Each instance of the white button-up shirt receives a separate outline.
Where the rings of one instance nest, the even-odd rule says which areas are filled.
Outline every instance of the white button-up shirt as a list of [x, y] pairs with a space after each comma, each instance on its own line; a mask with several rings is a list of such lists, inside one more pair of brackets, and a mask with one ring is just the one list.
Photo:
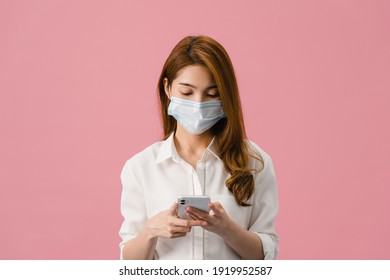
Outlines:
[[[214, 140], [210, 144], [197, 164], [195, 169], [178, 155], [172, 135], [164, 141], [158, 142], [150, 146], [127, 161], [122, 171], [121, 176], [122, 185], [121, 210], [124, 220], [119, 232], [122, 239], [120, 245], [121, 253], [126, 242], [137, 236], [144, 226], [148, 219], [162, 211], [170, 208], [180, 195], [208, 195], [213, 203], [219, 201], [229, 216], [244, 229], [256, 233], [262, 241], [265, 259], [275, 259], [278, 252], [278, 237], [274, 228], [274, 219], [278, 211], [277, 185], [272, 162], [270, 156], [252, 142], [248, 141], [248, 147], [260, 153], [264, 161], [264, 169], [259, 173], [255, 174], [255, 190], [249, 201], [252, 206], [244, 207], [238, 205], [233, 195], [225, 185], [225, 181], [230, 177], [217, 153]], [[165, 238], [159, 238], [156, 245], [154, 259], [242, 259], [237, 253], [217, 235], [200, 227], [195, 227], [184, 237], [171, 239]], [[257, 160], [250, 158], [250, 167], [259, 168], [261, 163]]]

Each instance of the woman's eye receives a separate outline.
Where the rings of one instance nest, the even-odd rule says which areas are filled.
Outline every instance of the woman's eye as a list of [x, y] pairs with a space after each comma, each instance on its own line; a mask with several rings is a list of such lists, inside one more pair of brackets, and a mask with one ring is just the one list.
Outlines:
[[192, 93], [190, 92], [181, 92], [182, 95], [190, 95]]
[[219, 94], [207, 94], [208, 97], [215, 98], [219, 97]]

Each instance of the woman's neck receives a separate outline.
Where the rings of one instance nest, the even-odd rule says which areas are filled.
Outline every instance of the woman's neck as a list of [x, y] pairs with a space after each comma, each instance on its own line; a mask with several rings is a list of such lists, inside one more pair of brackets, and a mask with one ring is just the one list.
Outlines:
[[199, 160], [208, 146], [212, 140], [213, 136], [209, 130], [201, 134], [197, 135], [193, 135], [189, 133], [178, 123], [174, 138], [175, 146], [178, 153], [181, 157], [194, 166], [194, 163]]

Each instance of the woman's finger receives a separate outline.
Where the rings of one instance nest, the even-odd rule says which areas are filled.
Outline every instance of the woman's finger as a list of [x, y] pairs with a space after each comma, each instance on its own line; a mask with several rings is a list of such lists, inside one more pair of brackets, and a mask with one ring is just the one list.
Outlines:
[[187, 227], [199, 226], [203, 226], [204, 225], [202, 220], [201, 219], [185, 220], [187, 219], [173, 218], [175, 219], [171, 222], [176, 226]]
[[171, 234], [176, 233], [184, 233], [189, 232], [191, 231], [191, 227], [187, 227], [175, 226], [171, 226], [168, 228], [168, 232], [173, 233]]
[[194, 213], [187, 211], [186, 213], [189, 218], [193, 220], [202, 220], [203, 222], [203, 219]]
[[197, 219], [202, 220], [208, 220], [209, 218], [209, 214], [198, 209], [192, 207], [188, 207], [186, 210], [186, 214], [191, 213], [197, 217]]
[[166, 233], [165, 236], [162, 237], [169, 238], [175, 238], [182, 237], [187, 235], [187, 232], [177, 232], [173, 233]]
[[219, 202], [215, 202], [217, 203], [210, 203], [209, 205], [210, 211], [211, 209], [215, 217], [216, 216], [220, 216], [222, 215], [224, 210], [222, 206]]
[[169, 210], [170, 214], [173, 216], [177, 216], [177, 211], [178, 203], [176, 202], [174, 202], [171, 206]]

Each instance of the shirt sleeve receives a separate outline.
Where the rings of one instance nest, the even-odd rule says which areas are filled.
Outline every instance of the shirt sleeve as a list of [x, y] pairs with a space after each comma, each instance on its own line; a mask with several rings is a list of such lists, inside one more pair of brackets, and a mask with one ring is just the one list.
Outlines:
[[276, 259], [278, 252], [278, 245], [279, 237], [275, 230], [274, 220], [278, 212], [278, 202], [277, 183], [272, 161], [269, 155], [268, 155], [263, 152], [261, 154], [264, 160], [264, 167], [262, 171], [255, 175], [255, 191], [253, 197], [253, 201], [250, 222], [250, 226], [249, 230], [256, 233], [262, 241], [264, 255], [264, 259], [269, 260]]
[[130, 240], [136, 237], [143, 227], [147, 220], [146, 213], [146, 209], [143, 189], [140, 185], [138, 180], [133, 172], [131, 165], [131, 160], [128, 160], [124, 166], [121, 173], [122, 190], [121, 201], [121, 213], [124, 218], [123, 222], [120, 229], [119, 234], [122, 240], [119, 245], [120, 249], [120, 259], [123, 259], [122, 251], [125, 244]]

